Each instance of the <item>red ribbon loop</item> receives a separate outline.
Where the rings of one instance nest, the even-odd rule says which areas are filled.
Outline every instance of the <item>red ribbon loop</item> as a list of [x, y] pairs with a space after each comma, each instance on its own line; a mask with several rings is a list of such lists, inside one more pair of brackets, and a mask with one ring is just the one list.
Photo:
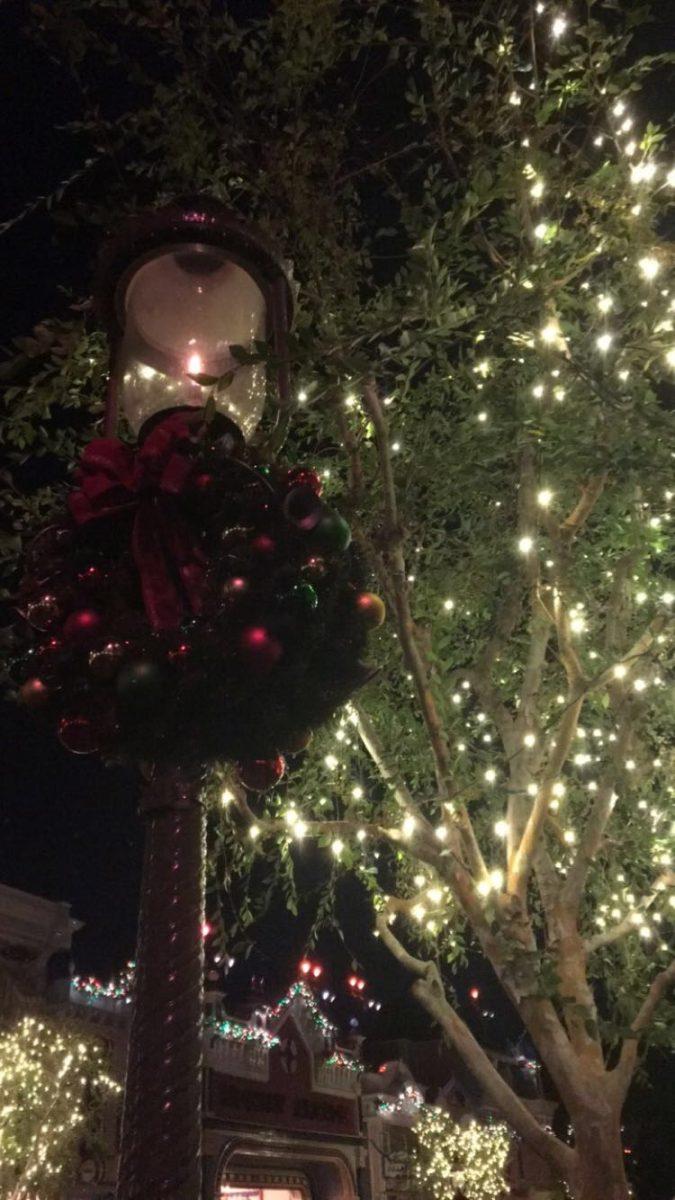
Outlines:
[[138, 451], [114, 438], [96, 439], [85, 448], [76, 477], [79, 486], [68, 496], [68, 507], [74, 522], [81, 525], [115, 517], [135, 509], [131, 543], [131, 549], [140, 580], [144, 606], [150, 624], [154, 630], [176, 629], [187, 614], [197, 615], [201, 610], [205, 580], [206, 559], [199, 545], [198, 536], [176, 503], [191, 484], [194, 466], [190, 453], [192, 444], [189, 426], [182, 414], [173, 414], [152, 431]]

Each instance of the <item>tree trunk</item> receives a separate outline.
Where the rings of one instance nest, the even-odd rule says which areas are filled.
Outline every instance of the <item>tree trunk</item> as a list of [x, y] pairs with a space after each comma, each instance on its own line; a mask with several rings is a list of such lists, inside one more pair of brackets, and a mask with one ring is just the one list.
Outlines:
[[[629, 1200], [629, 1191], [625, 1173], [625, 1160], [620, 1134], [620, 1114], [613, 1109], [607, 1111], [606, 1101], [599, 1100], [598, 1104], [587, 1107], [575, 1116], [574, 1124], [577, 1156], [575, 1178], [572, 1189], [575, 1200]], [[598, 1113], [598, 1108], [606, 1110]]]

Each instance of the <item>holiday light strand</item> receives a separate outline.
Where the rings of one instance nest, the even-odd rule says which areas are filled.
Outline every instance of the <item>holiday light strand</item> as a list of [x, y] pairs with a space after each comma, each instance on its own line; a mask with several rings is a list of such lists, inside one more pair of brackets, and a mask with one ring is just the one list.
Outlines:
[[271, 1034], [264, 1028], [247, 1024], [242, 1024], [227, 1018], [220, 1020], [213, 1018], [206, 1021], [206, 1028], [220, 1039], [233, 1042], [259, 1045], [269, 1049], [279, 1045], [279, 1038]]
[[116, 977], [106, 984], [93, 977], [75, 976], [71, 982], [71, 987], [90, 1002], [95, 1003], [100, 1000], [119, 1000], [127, 1004], [131, 1002], [135, 978], [135, 962], [129, 961], [123, 971]]
[[311, 991], [303, 981], [297, 981], [291, 985], [288, 991], [267, 1013], [268, 1019], [274, 1021], [285, 1012], [293, 1001], [299, 996], [302, 1000], [304, 1005], [309, 1012], [315, 1026], [326, 1038], [333, 1038], [337, 1033], [337, 1029], [322, 1013]]

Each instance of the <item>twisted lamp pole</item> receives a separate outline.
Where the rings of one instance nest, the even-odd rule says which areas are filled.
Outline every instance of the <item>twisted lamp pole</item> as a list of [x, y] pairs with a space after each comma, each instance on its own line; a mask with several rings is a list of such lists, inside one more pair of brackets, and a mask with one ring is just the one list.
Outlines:
[[[228, 375], [231, 385], [215, 396], [215, 405], [248, 438], [258, 424], [271, 381], [279, 409], [290, 405], [285, 340], [292, 307], [291, 287], [283, 264], [259, 230], [240, 221], [211, 198], [197, 197], [131, 218], [103, 249], [97, 286], [98, 306], [110, 334], [111, 364], [105, 423], [107, 435], [114, 434], [120, 412], [138, 439], [161, 418], [176, 409], [202, 407], [213, 393], [212, 380]], [[201, 1189], [200, 1149], [201, 1129], [205, 821], [200, 796], [200, 771], [148, 767], [140, 805], [146, 828], [137, 947], [137, 978], [130, 1035], [117, 1200], [198, 1200]], [[276, 379], [258, 363], [242, 365], [229, 348], [261, 339], [272, 344]]]

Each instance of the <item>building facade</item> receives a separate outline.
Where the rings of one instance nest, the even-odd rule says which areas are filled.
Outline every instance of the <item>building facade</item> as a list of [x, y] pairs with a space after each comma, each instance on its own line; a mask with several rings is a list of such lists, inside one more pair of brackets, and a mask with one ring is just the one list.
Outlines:
[[[338, 1043], [336, 1031], [305, 982], [297, 981], [275, 1005], [261, 1007], [239, 1021], [225, 1013], [220, 992], [207, 990], [204, 1032], [203, 1117], [203, 1200], [424, 1200], [411, 1168], [416, 1112], [427, 1091], [459, 1120], [491, 1113], [482, 1100], [429, 1043], [395, 1043], [374, 1049], [378, 1070], [364, 1071], [352, 1052]], [[67, 907], [0, 885], [0, 1024], [35, 1011], [77, 1024], [104, 1043], [114, 1077], [123, 1080], [132, 1003], [128, 978], [113, 986], [70, 977], [69, 965], [72, 935], [79, 927]], [[82, 1156], [76, 1180], [66, 1188], [62, 1200], [114, 1200], [121, 1122], [121, 1102], [113, 1099], [101, 1112], [97, 1142], [102, 1148], [95, 1158]], [[550, 1195], [544, 1165], [517, 1144], [510, 1168], [511, 1196], [540, 1200]], [[437, 1079], [446, 1079], [443, 1088], [425, 1083], [425, 1056], [434, 1062]], [[541, 1109], [542, 1120], [551, 1114]]]

